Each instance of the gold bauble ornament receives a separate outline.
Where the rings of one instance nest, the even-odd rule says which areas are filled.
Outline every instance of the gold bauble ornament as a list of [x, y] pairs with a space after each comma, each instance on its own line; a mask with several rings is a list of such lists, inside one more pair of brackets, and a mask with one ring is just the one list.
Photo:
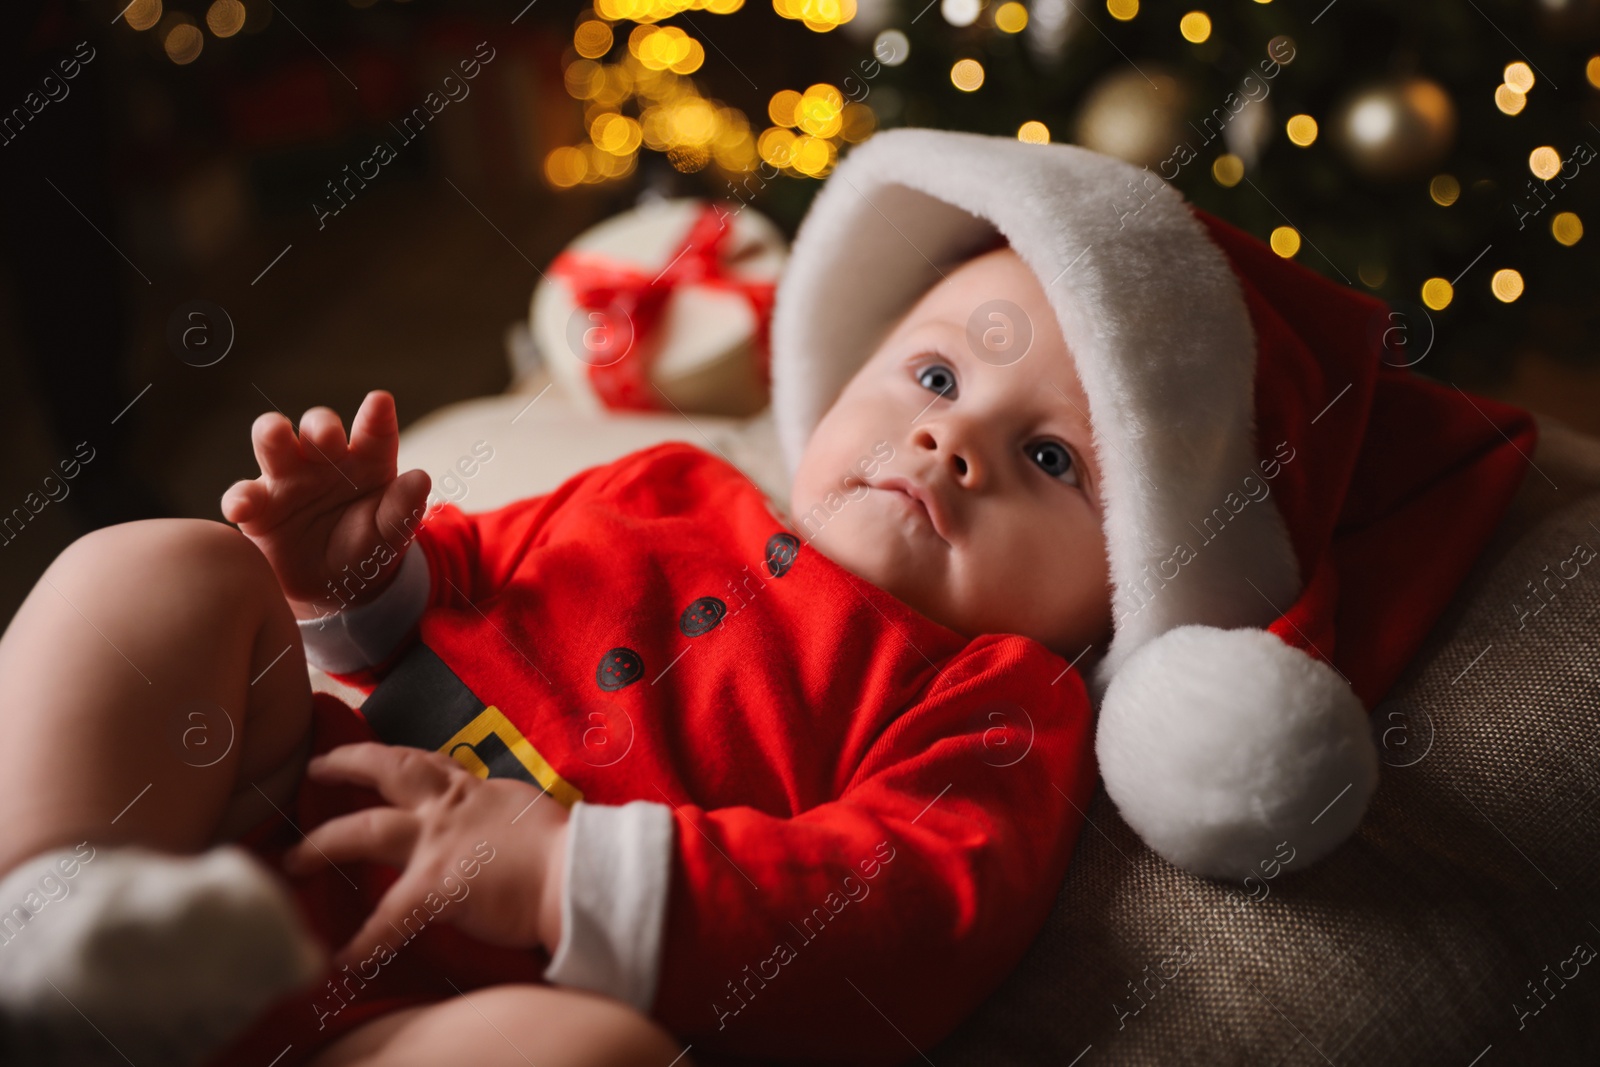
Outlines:
[[1093, 86], [1084, 99], [1077, 116], [1075, 138], [1083, 146], [1136, 164], [1153, 168], [1173, 155], [1176, 146], [1193, 138], [1185, 122], [1190, 95], [1187, 85], [1171, 72], [1146, 63], [1141, 69], [1127, 68], [1110, 73]]
[[1372, 179], [1392, 180], [1419, 176], [1437, 165], [1451, 149], [1456, 127], [1456, 109], [1448, 93], [1438, 84], [1424, 77], [1412, 76], [1370, 85], [1355, 92], [1333, 111], [1333, 141], [1355, 169]]

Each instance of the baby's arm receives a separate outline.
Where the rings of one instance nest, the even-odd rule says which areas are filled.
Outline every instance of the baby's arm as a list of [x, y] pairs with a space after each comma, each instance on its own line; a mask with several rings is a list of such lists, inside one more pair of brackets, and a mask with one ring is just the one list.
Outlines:
[[668, 901], [660, 942], [659, 991], [650, 1014], [684, 1040], [722, 1054], [894, 1064], [929, 1048], [970, 1013], [1016, 963], [1043, 924], [1057, 896], [1095, 782], [1091, 707], [1081, 678], [1040, 646], [1014, 637], [981, 638], [877, 739], [839, 799], [785, 819], [743, 806], [709, 811], [684, 802], [666, 809], [677, 825]]

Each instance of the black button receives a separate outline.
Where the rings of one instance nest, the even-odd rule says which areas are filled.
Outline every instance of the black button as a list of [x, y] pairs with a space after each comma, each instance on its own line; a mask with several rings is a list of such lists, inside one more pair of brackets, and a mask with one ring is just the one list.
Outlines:
[[617, 647], [609, 650], [604, 654], [597, 669], [596, 679], [601, 690], [614, 691], [622, 689], [636, 680], [642, 675], [642, 660], [636, 651], [626, 647]]
[[680, 617], [679, 624], [682, 633], [690, 637], [697, 637], [714, 629], [725, 618], [727, 608], [723, 600], [713, 596], [707, 596], [696, 599], [685, 609]]
[[799, 542], [795, 536], [782, 532], [772, 535], [766, 545], [766, 565], [770, 575], [775, 578], [783, 576], [789, 570], [798, 554]]

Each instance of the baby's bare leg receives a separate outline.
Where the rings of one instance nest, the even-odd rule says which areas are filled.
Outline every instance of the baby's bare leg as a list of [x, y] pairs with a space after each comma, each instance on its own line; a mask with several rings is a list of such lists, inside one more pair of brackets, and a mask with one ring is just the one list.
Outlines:
[[587, 992], [534, 984], [490, 986], [429, 1005], [398, 1010], [369, 1021], [320, 1053], [308, 1067], [432, 1067], [461, 1060], [463, 1049], [470, 1049], [474, 1067], [523, 1067], [530, 1062], [545, 1067], [693, 1067], [692, 1061], [667, 1031], [619, 1001]]
[[259, 780], [292, 790], [295, 775], [273, 774], [309, 744], [310, 690], [297, 627], [269, 566], [259, 551], [232, 526], [201, 520], [149, 520], [104, 528], [77, 540], [50, 565], [0, 638], [0, 813], [7, 830], [0, 838], [0, 875], [34, 855], [81, 842], [142, 845], [179, 854], [200, 852], [233, 825], [272, 812], [253, 785]]

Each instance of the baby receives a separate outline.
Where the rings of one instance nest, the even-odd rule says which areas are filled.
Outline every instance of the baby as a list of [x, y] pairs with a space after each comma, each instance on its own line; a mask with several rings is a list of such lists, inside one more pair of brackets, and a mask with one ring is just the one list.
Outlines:
[[[896, 323], [818, 424], [796, 470], [786, 519], [736, 467], [690, 444], [664, 444], [578, 474], [550, 494], [475, 516], [445, 505], [418, 526], [430, 480], [421, 470], [396, 476], [397, 419], [388, 393], [370, 393], [346, 433], [331, 409], [261, 416], [252, 433], [261, 476], [230, 488], [222, 512], [249, 540], [203, 521], [151, 521], [95, 532], [62, 554], [6, 633], [0, 668], [79, 732], [68, 778], [61, 735], [37, 727], [10, 750], [1, 811], [32, 814], [7, 841], [1, 870], [80, 840], [187, 851], [235, 839], [294, 875], [303, 910], [338, 952], [321, 984], [285, 1000], [232, 1047], [226, 1062], [329, 1065], [443, 1062], [481, 1029], [480, 1062], [522, 1062], [436, 978], [441, 972], [521, 1050], [587, 1049], [595, 1062], [670, 1062], [678, 1053], [645, 1013], [712, 1062], [719, 1053], [893, 1062], [940, 1039], [1014, 966], [1051, 907], [1094, 783], [1087, 690], [1068, 660], [1101, 650], [1110, 631], [1107, 565], [1089, 408], [1039, 279], [1004, 245], [956, 265]], [[210, 722], [239, 742], [207, 769], [164, 748], [178, 702], [210, 700], [243, 713]], [[360, 713], [308, 692], [291, 610], [311, 660], [371, 692]], [[983, 351], [967, 341], [972, 316], [1001, 297], [1025, 322], [989, 315]], [[41, 673], [93, 675], [94, 685], [25, 683]], [[108, 637], [86, 645], [67, 597]], [[113, 800], [127, 805], [136, 779], [151, 790], [112, 826]], [[355, 888], [362, 860], [399, 871]], [[1025, 353], [1004, 348], [1020, 332], [1032, 337]], [[349, 606], [329, 619], [330, 588]], [[446, 920], [411, 944], [432, 913]], [[190, 944], [196, 976], [207, 946]]]

